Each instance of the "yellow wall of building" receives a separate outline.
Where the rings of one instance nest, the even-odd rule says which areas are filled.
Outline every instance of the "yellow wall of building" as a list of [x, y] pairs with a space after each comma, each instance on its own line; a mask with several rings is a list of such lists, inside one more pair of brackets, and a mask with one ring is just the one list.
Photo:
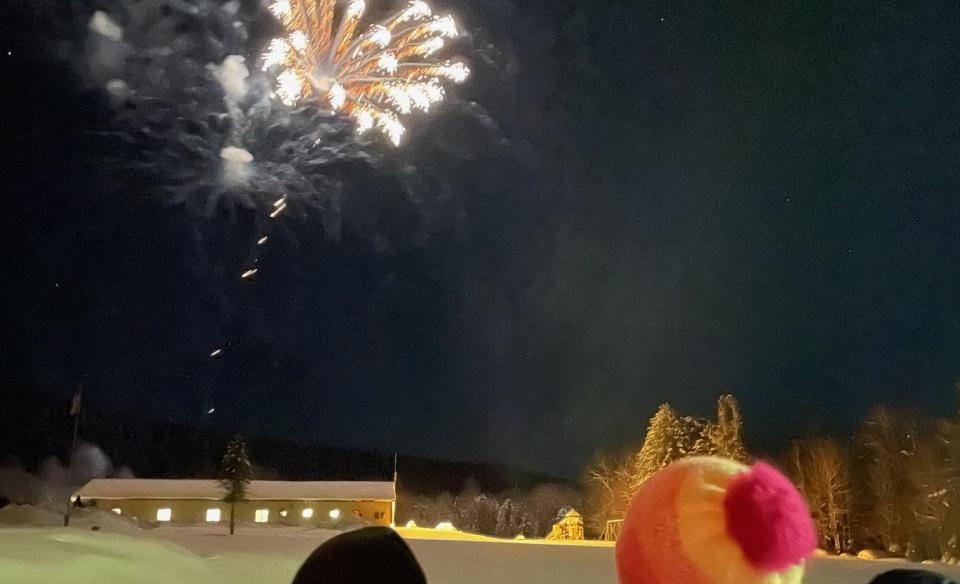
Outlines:
[[[349, 522], [351, 514], [355, 511], [359, 511], [363, 520], [375, 525], [390, 525], [393, 521], [393, 502], [363, 501], [313, 501], [292, 500], [288, 501], [252, 501], [238, 503], [236, 507], [236, 524], [241, 525], [255, 525], [256, 510], [268, 509], [268, 521], [261, 525], [320, 526], [334, 526], [339, 523]], [[207, 500], [115, 499], [91, 499], [82, 501], [85, 506], [93, 506], [105, 510], [119, 509], [121, 515], [133, 519], [160, 524], [166, 523], [157, 521], [157, 510], [163, 508], [171, 509], [170, 524], [196, 524], [215, 525], [206, 521], [207, 509], [220, 508], [220, 524], [229, 524], [230, 505], [224, 501]], [[314, 509], [310, 519], [302, 517], [302, 511], [307, 508]], [[338, 519], [331, 518], [330, 512], [335, 509], [340, 511]], [[281, 516], [281, 511], [286, 511], [286, 517]]]

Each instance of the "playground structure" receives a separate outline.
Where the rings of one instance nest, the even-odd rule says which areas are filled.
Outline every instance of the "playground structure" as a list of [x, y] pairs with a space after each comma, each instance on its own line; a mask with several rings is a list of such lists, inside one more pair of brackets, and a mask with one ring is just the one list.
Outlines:
[[547, 536], [547, 540], [584, 540], [584, 525], [582, 515], [575, 510], [572, 509], [565, 514], [563, 518], [553, 525], [551, 531]]
[[601, 536], [601, 541], [610, 541], [615, 542], [619, 537], [623, 522], [622, 518], [617, 520], [608, 520], [605, 525], [604, 529]]

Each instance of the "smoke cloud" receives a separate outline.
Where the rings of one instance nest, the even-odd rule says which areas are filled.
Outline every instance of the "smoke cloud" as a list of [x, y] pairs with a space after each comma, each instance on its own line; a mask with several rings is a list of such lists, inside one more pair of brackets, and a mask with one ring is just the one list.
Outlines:
[[36, 473], [30, 473], [16, 464], [8, 464], [0, 468], [0, 496], [15, 504], [24, 504], [54, 506], [63, 504], [68, 496], [91, 479], [111, 477], [131, 478], [135, 475], [128, 467], [116, 467], [108, 456], [97, 445], [81, 442], [74, 453], [72, 465], [64, 466], [57, 457], [50, 457], [42, 461]]
[[399, 201], [421, 220], [403, 225], [404, 239], [415, 242], [428, 235], [436, 210], [449, 208], [450, 196], [464, 196], [445, 170], [445, 162], [475, 159], [508, 147], [490, 117], [476, 104], [453, 101], [414, 124], [408, 145], [396, 150], [379, 136], [357, 137], [350, 121], [308, 105], [291, 110], [273, 98], [269, 81], [254, 63], [276, 22], [260, 3], [157, 0], [99, 3], [89, 17], [78, 57], [72, 58], [87, 84], [109, 97], [111, 128], [102, 134], [103, 142], [97, 166], [105, 171], [103, 183], [119, 192], [147, 195], [209, 217], [221, 206], [263, 210], [280, 196], [288, 196], [292, 215], [320, 221], [328, 238], [338, 239], [345, 219], [363, 236], [378, 240], [381, 219], [386, 207]]

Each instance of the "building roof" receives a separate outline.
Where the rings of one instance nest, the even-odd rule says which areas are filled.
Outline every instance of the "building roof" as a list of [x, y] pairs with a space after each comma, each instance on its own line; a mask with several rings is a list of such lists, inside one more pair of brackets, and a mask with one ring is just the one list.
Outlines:
[[[274, 481], [254, 480], [250, 482], [246, 495], [247, 500], [324, 500], [347, 501], [393, 501], [397, 498], [394, 482], [378, 481]], [[221, 500], [224, 496], [224, 490], [217, 481], [205, 479], [112, 479], [93, 479], [73, 494], [83, 499], [198, 499]]]

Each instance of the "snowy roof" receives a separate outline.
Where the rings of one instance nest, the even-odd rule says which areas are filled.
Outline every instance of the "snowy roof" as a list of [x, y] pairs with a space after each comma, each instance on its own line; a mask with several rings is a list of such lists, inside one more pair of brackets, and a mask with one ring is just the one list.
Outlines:
[[[394, 482], [376, 481], [261, 481], [255, 480], [250, 482], [246, 495], [247, 500], [325, 500], [348, 501], [394, 501], [396, 497]], [[205, 479], [112, 479], [92, 479], [74, 494], [84, 499], [198, 499], [221, 500], [224, 495], [224, 490], [217, 481]]]

